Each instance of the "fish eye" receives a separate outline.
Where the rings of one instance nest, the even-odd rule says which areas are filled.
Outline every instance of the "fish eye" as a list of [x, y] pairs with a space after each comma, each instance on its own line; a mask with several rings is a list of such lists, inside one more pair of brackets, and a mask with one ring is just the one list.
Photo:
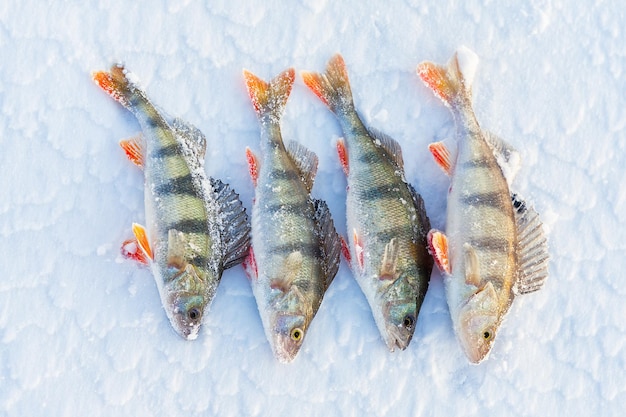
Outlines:
[[200, 314], [199, 310], [197, 308], [193, 308], [189, 310], [188, 314], [188, 318], [191, 320], [195, 320], [199, 318]]
[[297, 342], [301, 340], [303, 336], [303, 333], [301, 329], [299, 328], [293, 328], [290, 335], [292, 340]]
[[404, 317], [403, 322], [403, 326], [406, 328], [411, 329], [413, 326], [415, 321], [412, 315], [408, 315]]
[[484, 340], [490, 340], [492, 337], [492, 333], [490, 331], [486, 330], [485, 332], [484, 330], [483, 336]]

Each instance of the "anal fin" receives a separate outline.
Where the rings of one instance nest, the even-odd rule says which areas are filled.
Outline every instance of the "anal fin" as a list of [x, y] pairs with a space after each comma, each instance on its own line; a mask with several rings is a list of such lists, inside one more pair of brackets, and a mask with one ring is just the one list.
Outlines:
[[256, 156], [249, 147], [246, 147], [246, 157], [248, 164], [250, 177], [251, 177], [254, 187], [256, 187], [258, 178], [258, 161]]
[[451, 176], [453, 171], [453, 163], [450, 152], [447, 146], [442, 142], [437, 142], [429, 144], [428, 148], [438, 166], [449, 176]]

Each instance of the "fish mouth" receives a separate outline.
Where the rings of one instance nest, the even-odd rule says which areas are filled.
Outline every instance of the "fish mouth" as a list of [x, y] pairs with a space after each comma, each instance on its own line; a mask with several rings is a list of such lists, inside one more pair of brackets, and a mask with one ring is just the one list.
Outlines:
[[395, 352], [396, 348], [403, 352], [407, 348], [410, 343], [412, 339], [412, 334], [405, 338], [399, 328], [388, 327], [388, 336], [387, 345], [390, 351], [391, 352]]

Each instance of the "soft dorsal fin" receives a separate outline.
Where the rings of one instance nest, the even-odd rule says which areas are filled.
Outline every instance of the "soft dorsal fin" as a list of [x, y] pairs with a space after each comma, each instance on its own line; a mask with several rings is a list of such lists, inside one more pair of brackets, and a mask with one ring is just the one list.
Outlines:
[[522, 294], [530, 293], [540, 289], [544, 283], [548, 275], [548, 262], [549, 256], [547, 242], [539, 216], [534, 209], [530, 207], [517, 195], [513, 193], [512, 198], [516, 223], [517, 233], [517, 244], [518, 274], [514, 289], [515, 293]]
[[318, 158], [316, 154], [297, 142], [293, 141], [288, 141], [286, 148], [289, 155], [294, 162], [300, 173], [300, 176], [308, 191], [310, 193], [312, 189], [318, 166]]
[[342, 243], [340, 238], [335, 229], [329, 208], [324, 200], [313, 200], [315, 212], [315, 219], [318, 226], [324, 274], [325, 274], [325, 289], [331, 284], [338, 270], [340, 262], [340, 255], [342, 251]]
[[202, 132], [196, 127], [190, 123], [178, 118], [174, 118], [171, 123], [176, 136], [181, 144], [184, 154], [188, 157], [192, 158], [192, 160], [196, 165], [200, 165], [204, 163], [204, 161], [206, 150], [206, 138]]
[[218, 228], [221, 238], [223, 255], [222, 262], [222, 269], [227, 269], [243, 261], [248, 254], [250, 246], [250, 224], [245, 209], [242, 204], [237, 193], [230, 188], [229, 186], [218, 179], [210, 178], [210, 182], [214, 193], [219, 212]]
[[401, 147], [398, 142], [389, 136], [371, 127], [367, 127], [367, 131], [374, 141], [376, 145], [382, 147], [386, 152], [390, 160], [401, 170], [403, 170], [403, 162], [402, 151]]
[[493, 153], [506, 179], [509, 186], [510, 187], [521, 165], [521, 158], [519, 152], [511, 145], [496, 135], [488, 131], [484, 131], [484, 136], [486, 141]]

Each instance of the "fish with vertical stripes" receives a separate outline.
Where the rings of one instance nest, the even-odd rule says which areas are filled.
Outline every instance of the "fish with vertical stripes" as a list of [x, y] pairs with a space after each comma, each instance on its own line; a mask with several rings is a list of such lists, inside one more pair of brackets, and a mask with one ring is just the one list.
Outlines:
[[207, 140], [197, 128], [177, 118], [172, 119], [157, 109], [138, 85], [136, 77], [121, 65], [114, 65], [109, 72], [99, 71], [92, 74], [94, 81], [113, 98], [134, 114], [143, 133], [120, 143], [129, 159], [143, 170], [146, 226], [133, 223], [134, 238], [123, 243], [122, 254], [150, 267], [155, 279], [163, 306], [174, 330], [182, 337], [188, 340], [196, 339], [203, 319], [214, 296], [223, 271], [243, 261], [248, 252], [250, 241], [250, 227], [246, 213], [237, 195], [230, 187], [219, 180], [207, 177], [203, 167]]
[[547, 242], [537, 213], [509, 189], [516, 170], [518, 154], [511, 146], [495, 136], [481, 129], [473, 110], [471, 97], [473, 76], [478, 59], [472, 51], [463, 47], [457, 51], [446, 67], [427, 62], [420, 64], [417, 71], [421, 79], [451, 111], [456, 127], [456, 146], [449, 146], [442, 142], [432, 143], [429, 148], [439, 166], [449, 175], [451, 182], [448, 195], [446, 234], [437, 230], [429, 231], [429, 247], [439, 268], [443, 273], [447, 300], [455, 332], [466, 355], [472, 363], [478, 363], [485, 359], [491, 350], [499, 328], [515, 297], [540, 289], [548, 275], [548, 257]]
[[261, 126], [261, 152], [259, 157], [248, 148], [246, 152], [252, 179], [255, 186], [255, 198], [252, 209], [252, 244], [249, 256], [244, 264], [249, 277], [267, 338], [275, 356], [281, 363], [291, 362], [298, 353], [313, 319], [321, 304], [325, 292], [334, 278], [339, 266], [341, 247], [341, 241], [335, 230], [329, 209], [324, 201], [310, 198], [311, 193], [318, 165], [318, 157], [305, 147], [293, 141], [284, 144], [280, 129], [280, 120], [294, 81], [294, 69], [288, 69], [268, 83], [248, 71], [244, 71], [245, 81], [252, 103]]
[[306, 85], [323, 101], [336, 116], [345, 136], [337, 145], [340, 160], [347, 178], [347, 194], [346, 207], [349, 245], [344, 242], [344, 254], [349, 261], [354, 274], [369, 303], [377, 326], [389, 350], [404, 350], [409, 344], [414, 334], [417, 318], [429, 284], [433, 261], [427, 250], [426, 236], [430, 226], [422, 198], [405, 179], [401, 149], [399, 144], [391, 138], [366, 127], [355, 110], [346, 67], [343, 58], [336, 54], [329, 62], [325, 73], [304, 72], [302, 76]]

